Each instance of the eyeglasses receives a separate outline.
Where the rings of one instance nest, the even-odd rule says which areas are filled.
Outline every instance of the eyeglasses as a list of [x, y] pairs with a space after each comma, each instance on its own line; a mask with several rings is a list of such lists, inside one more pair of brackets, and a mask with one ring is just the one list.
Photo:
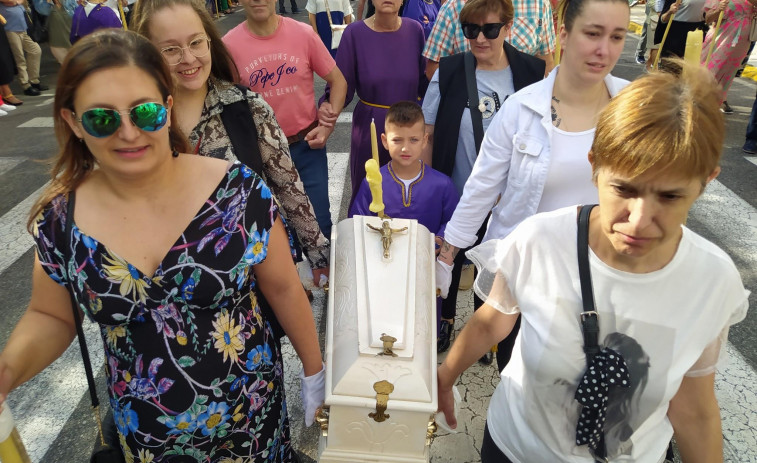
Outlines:
[[199, 36], [190, 42], [188, 46], [184, 47], [175, 46], [171, 46], [163, 48], [160, 51], [167, 63], [172, 66], [177, 65], [182, 61], [184, 55], [184, 51], [188, 50], [194, 57], [199, 58], [206, 56], [210, 51], [210, 39], [205, 36]]
[[502, 28], [507, 23], [488, 23], [481, 25], [469, 23], [461, 23], [463, 34], [467, 39], [473, 40], [477, 39], [480, 32], [483, 32], [485, 39], [496, 39], [499, 35]]
[[140, 104], [132, 108], [121, 111], [113, 109], [99, 108], [90, 109], [81, 114], [81, 118], [77, 119], [87, 133], [96, 138], [103, 138], [114, 134], [119, 128], [122, 122], [121, 113], [128, 112], [129, 118], [136, 127], [144, 131], [151, 132], [157, 131], [164, 127], [167, 121], [167, 109], [162, 104], [149, 102]]

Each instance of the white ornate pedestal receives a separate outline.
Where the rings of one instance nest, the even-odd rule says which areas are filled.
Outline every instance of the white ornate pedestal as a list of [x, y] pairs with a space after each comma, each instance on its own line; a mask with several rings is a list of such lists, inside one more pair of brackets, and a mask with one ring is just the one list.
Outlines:
[[[436, 304], [434, 288], [434, 244], [432, 234], [415, 220], [392, 219], [389, 226], [392, 230], [388, 258], [384, 257], [381, 228], [382, 220], [376, 217], [357, 216], [339, 223], [332, 234], [331, 251], [331, 285], [329, 297], [326, 340], [326, 413], [319, 418], [323, 432], [319, 447], [319, 462], [428, 462], [428, 445], [434, 428], [432, 419], [437, 407], [436, 358]], [[397, 338], [388, 350], [381, 338]]]

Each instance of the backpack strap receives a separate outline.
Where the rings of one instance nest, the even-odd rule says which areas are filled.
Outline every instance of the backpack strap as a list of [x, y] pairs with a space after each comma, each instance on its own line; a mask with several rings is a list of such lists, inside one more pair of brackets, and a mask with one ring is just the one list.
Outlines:
[[224, 105], [221, 117], [222, 122], [230, 139], [235, 154], [239, 161], [251, 168], [257, 175], [263, 178], [263, 164], [262, 157], [258, 143], [258, 134], [246, 96], [247, 88], [241, 85], [235, 84], [245, 97], [244, 99], [228, 105]]
[[484, 132], [481, 112], [478, 106], [479, 101], [475, 71], [475, 58], [471, 52], [465, 52], [464, 61], [468, 99], [468, 105], [472, 122], [476, 152], [477, 154], [480, 150], [481, 144], [484, 136]]

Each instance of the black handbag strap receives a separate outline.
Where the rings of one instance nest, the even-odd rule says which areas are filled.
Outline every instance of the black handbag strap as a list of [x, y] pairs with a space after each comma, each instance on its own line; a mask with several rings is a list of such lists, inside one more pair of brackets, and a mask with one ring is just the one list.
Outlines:
[[590, 214], [595, 205], [589, 205], [587, 206], [581, 206], [578, 219], [578, 232], [577, 245], [579, 274], [582, 298], [583, 310], [581, 314], [581, 325], [584, 342], [584, 349], [587, 359], [587, 364], [591, 364], [591, 361], [600, 350], [598, 341], [599, 333], [598, 315], [595, 308], [594, 297], [588, 255], [588, 248], [589, 220]]
[[479, 152], [484, 135], [482, 116], [478, 103], [479, 102], [475, 71], [475, 60], [474, 55], [470, 52], [465, 52], [464, 61], [468, 99], [468, 105], [470, 112], [474, 136], [476, 154]]
[[[591, 212], [596, 205], [582, 205], [578, 217], [577, 247], [579, 276], [581, 289], [583, 310], [580, 315], [580, 320], [584, 343], [583, 348], [586, 356], [587, 370], [591, 365], [594, 358], [600, 351], [599, 340], [599, 327], [598, 314], [596, 310], [589, 261], [589, 224]], [[597, 462], [606, 462], [606, 450], [604, 437], [602, 438], [593, 456]]]
[[[69, 294], [82, 358], [87, 378], [89, 393], [97, 424], [101, 444], [105, 446], [101, 420], [99, 413], [99, 400], [97, 394], [94, 376], [83, 330], [82, 321], [75, 296], [75, 288], [73, 274], [68, 275]], [[75, 199], [75, 192], [71, 191], [68, 195], [65, 229], [65, 245], [63, 251], [65, 264], [67, 267], [71, 259], [71, 246], [73, 242], [72, 235], [72, 228], [74, 219]]]
[[245, 98], [239, 101], [224, 106], [220, 116], [230, 140], [235, 154], [239, 161], [251, 168], [259, 177], [263, 178], [263, 161], [258, 142], [258, 134], [246, 95], [247, 88], [240, 85], [235, 85], [242, 93]]

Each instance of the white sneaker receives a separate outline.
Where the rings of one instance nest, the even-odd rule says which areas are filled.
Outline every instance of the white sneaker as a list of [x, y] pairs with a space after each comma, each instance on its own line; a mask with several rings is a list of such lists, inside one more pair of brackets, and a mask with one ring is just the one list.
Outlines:
[[0, 109], [0, 117], [2, 116], [6, 116], [8, 113], [7, 112]]
[[16, 108], [15, 106], [7, 104], [3, 103], [5, 104], [0, 105], [0, 110], [7, 112], [9, 112], [15, 110]]

